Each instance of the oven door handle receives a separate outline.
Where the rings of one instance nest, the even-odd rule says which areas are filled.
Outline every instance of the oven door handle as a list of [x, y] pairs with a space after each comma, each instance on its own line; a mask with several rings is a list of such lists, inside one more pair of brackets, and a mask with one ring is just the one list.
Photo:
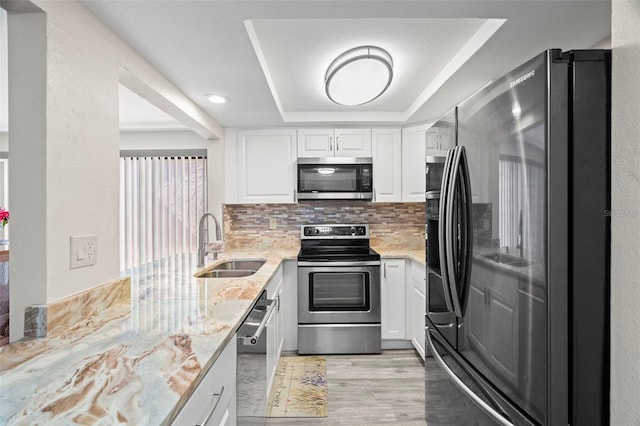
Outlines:
[[378, 261], [357, 261], [335, 262], [324, 262], [302, 261], [298, 261], [297, 265], [303, 267], [338, 267], [336, 266], [343, 267], [366, 266], [380, 266], [382, 262]]
[[240, 336], [241, 341], [245, 345], [256, 345], [262, 334], [262, 333], [270, 319], [276, 307], [276, 300], [267, 299], [268, 305], [266, 312], [256, 330], [252, 335], [246, 336]]

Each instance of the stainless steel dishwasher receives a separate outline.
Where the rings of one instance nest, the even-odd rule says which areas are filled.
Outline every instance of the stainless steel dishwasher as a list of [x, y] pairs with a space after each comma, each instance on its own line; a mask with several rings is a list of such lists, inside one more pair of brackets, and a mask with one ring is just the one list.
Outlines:
[[276, 306], [275, 300], [266, 299], [266, 290], [261, 295], [239, 329], [237, 335], [237, 419], [237, 425], [264, 425], [266, 418], [266, 411], [268, 394], [266, 365], [267, 361], [267, 336], [268, 330], [266, 326]]

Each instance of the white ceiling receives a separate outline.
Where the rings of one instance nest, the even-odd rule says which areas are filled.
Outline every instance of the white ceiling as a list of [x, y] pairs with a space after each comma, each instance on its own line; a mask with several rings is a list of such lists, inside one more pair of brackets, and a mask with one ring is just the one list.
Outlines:
[[[512, 0], [508, 1], [352, 0], [219, 0], [199, 1], [127, 0], [82, 0], [86, 7], [152, 64], [189, 97], [222, 125], [245, 127], [327, 123], [408, 123], [434, 120], [489, 81], [548, 48], [574, 49], [591, 47], [610, 37], [611, 5], [609, 1], [534, 1]], [[376, 44], [388, 50], [394, 58], [394, 80], [388, 92], [375, 101], [360, 107], [345, 107], [333, 104], [324, 95], [324, 72], [333, 58], [347, 49], [363, 44]], [[145, 117], [132, 117], [140, 111], [122, 104], [121, 118], [134, 127], [136, 121], [145, 122]], [[231, 98], [230, 104], [218, 105], [208, 102], [204, 94], [218, 93]]]

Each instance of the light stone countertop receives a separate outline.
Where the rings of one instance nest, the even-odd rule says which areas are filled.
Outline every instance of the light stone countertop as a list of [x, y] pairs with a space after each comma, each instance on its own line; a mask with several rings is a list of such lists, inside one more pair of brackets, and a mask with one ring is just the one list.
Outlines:
[[426, 253], [425, 249], [400, 248], [390, 247], [382, 247], [373, 245], [372, 248], [377, 252], [384, 258], [409, 258], [416, 261], [420, 263], [424, 266], [426, 265]]
[[[199, 382], [223, 350], [282, 261], [296, 258], [299, 247], [271, 248], [250, 247], [246, 249], [221, 253], [218, 260], [203, 269], [210, 269], [221, 261], [240, 258], [261, 258], [267, 261], [252, 277], [206, 279], [192, 277], [197, 270], [194, 254], [177, 257], [151, 268], [133, 272], [131, 276], [131, 303], [114, 306], [58, 337], [22, 341], [0, 347], [0, 424], [32, 425], [37, 424], [118, 424], [149, 425], [170, 424]], [[424, 264], [424, 250], [372, 247], [384, 257], [412, 258]]]

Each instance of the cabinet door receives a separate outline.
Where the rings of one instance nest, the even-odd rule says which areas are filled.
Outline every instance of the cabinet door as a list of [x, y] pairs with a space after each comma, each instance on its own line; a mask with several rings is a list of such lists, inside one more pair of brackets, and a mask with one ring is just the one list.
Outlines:
[[243, 203], [293, 203], [295, 190], [294, 185], [295, 178], [296, 138], [295, 130], [284, 130], [242, 131], [238, 133], [239, 146], [238, 161], [238, 202]]
[[276, 321], [276, 359], [279, 360], [282, 352], [284, 340], [284, 316], [282, 294], [283, 296], [283, 286], [282, 281], [277, 291], [275, 299], [277, 304], [276, 313], [275, 311]]
[[381, 294], [381, 335], [382, 339], [405, 339], [405, 264], [403, 259], [384, 259], [382, 263]]
[[409, 286], [410, 294], [408, 299], [413, 307], [409, 310], [411, 317], [408, 323], [411, 328], [410, 332], [413, 345], [424, 361], [425, 357], [425, 325], [426, 303], [426, 267], [415, 261], [411, 261], [410, 277], [411, 285]]
[[177, 426], [201, 424], [206, 425], [236, 425], [236, 356], [237, 352], [236, 341], [236, 336], [234, 335], [218, 358], [189, 398], [171, 425]]
[[425, 152], [426, 146], [425, 137], [427, 126], [418, 126], [418, 127], [403, 129], [402, 144], [402, 201], [407, 202], [425, 202], [425, 197], [426, 176], [425, 159]]
[[372, 133], [374, 193], [374, 202], [400, 202], [402, 199], [402, 188], [401, 184], [402, 172], [402, 156], [401, 133], [400, 129], [373, 129]]
[[298, 129], [298, 149], [297, 155], [299, 158], [316, 157], [322, 157], [333, 156], [335, 147], [334, 142], [334, 134], [333, 129]]
[[372, 157], [371, 130], [372, 129], [352, 128], [335, 129], [335, 156], [340, 157]]
[[426, 297], [423, 291], [414, 285], [412, 289], [413, 296], [412, 301], [413, 306], [412, 309], [412, 341], [413, 345], [423, 360], [425, 360], [425, 315]]
[[285, 260], [283, 268], [283, 289], [281, 297], [281, 312], [283, 320], [284, 331], [284, 337], [283, 350], [288, 351], [297, 351], [298, 347], [297, 335], [298, 331], [297, 278], [297, 260]]
[[275, 310], [266, 323], [267, 341], [266, 368], [267, 376], [266, 378], [267, 382], [267, 393], [269, 393], [273, 382], [278, 365], [278, 357], [277, 353], [278, 347], [277, 336], [276, 313]]

